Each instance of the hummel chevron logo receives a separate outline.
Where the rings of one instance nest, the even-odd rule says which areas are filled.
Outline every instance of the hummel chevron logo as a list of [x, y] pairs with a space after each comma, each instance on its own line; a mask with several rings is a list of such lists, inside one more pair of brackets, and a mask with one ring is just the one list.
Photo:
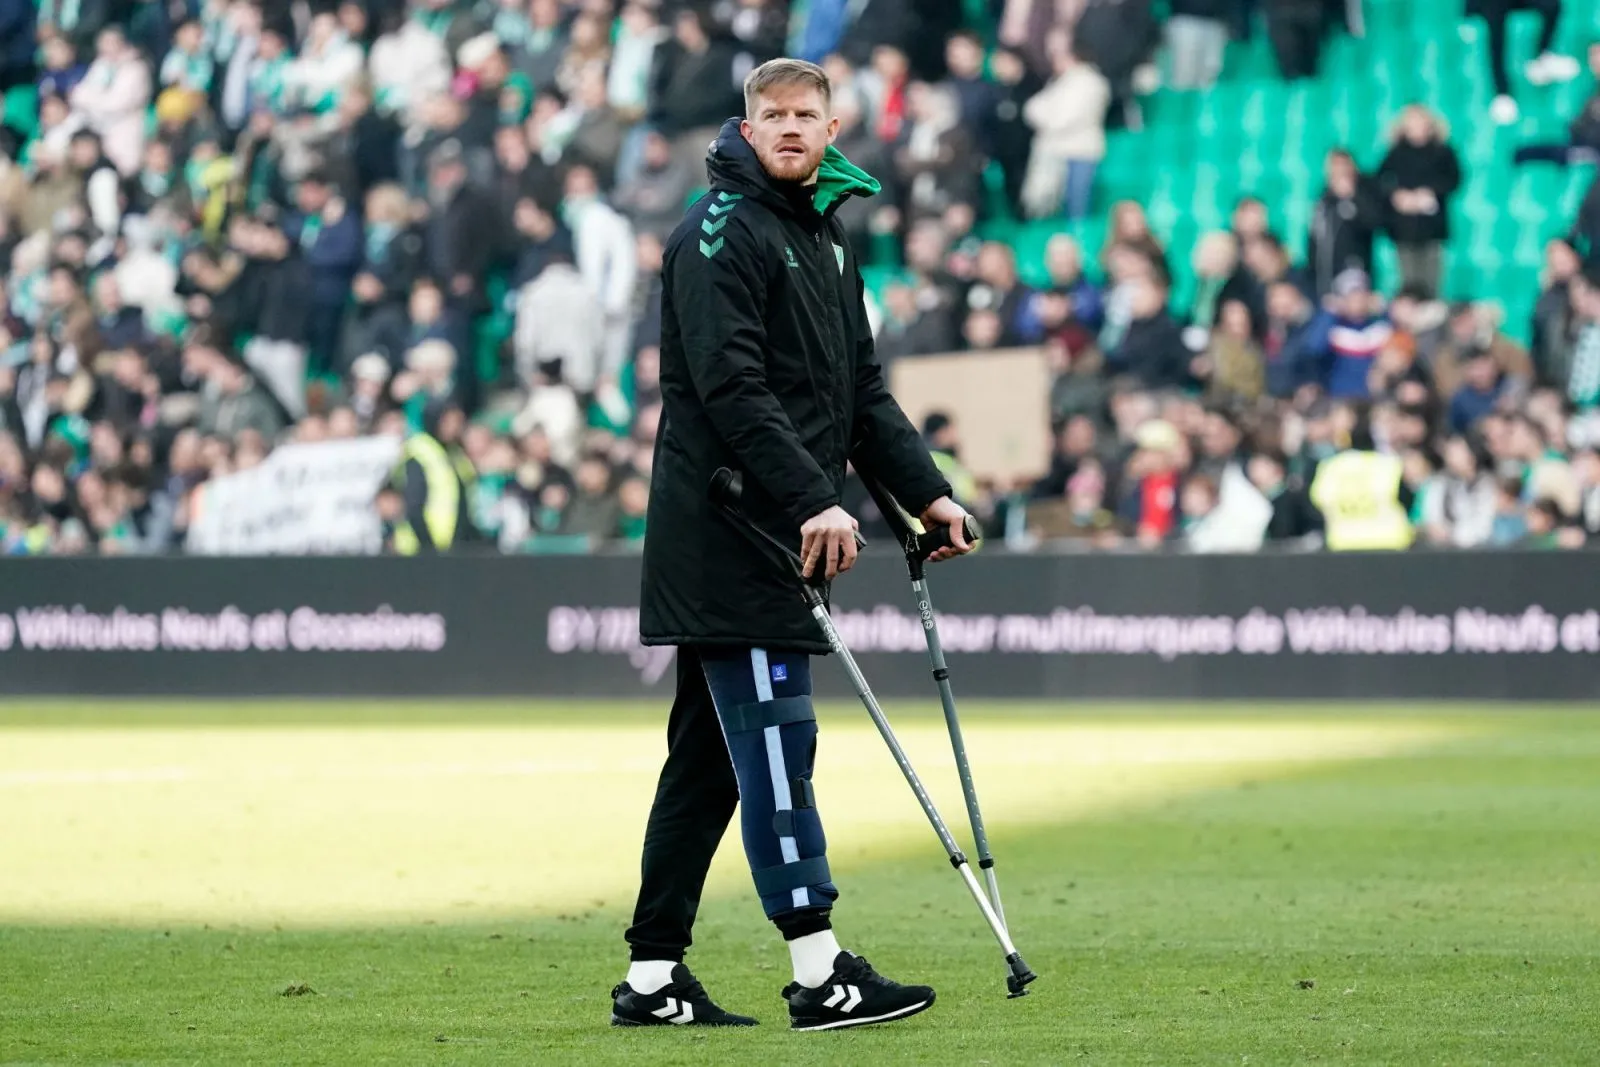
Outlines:
[[727, 223], [729, 219], [723, 218], [714, 222], [709, 219], [703, 219], [701, 223], [702, 230], [709, 235], [716, 235]]
[[718, 194], [719, 199], [724, 203], [736, 201], [743, 199], [743, 194], [732, 193], [724, 191]]
[[653, 1010], [651, 1014], [674, 1024], [686, 1024], [692, 1022], [694, 1017], [692, 1004], [686, 1001], [681, 1001], [676, 998], [668, 997], [664, 1006]]
[[710, 214], [714, 215], [720, 215], [733, 209], [733, 205], [712, 203], [708, 205], [707, 209]]
[[851, 985], [835, 985], [831, 994], [824, 1002], [824, 1006], [831, 1008], [837, 1007], [839, 1011], [847, 1014], [860, 1004], [862, 997], [858, 987]]
[[715, 241], [709, 243], [703, 240], [699, 241], [699, 249], [703, 256], [709, 259], [722, 249], [725, 243], [725, 237], [718, 236]]

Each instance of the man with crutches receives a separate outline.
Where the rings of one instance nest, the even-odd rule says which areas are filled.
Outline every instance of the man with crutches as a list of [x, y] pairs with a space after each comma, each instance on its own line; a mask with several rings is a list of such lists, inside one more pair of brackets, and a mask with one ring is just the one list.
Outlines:
[[879, 184], [831, 147], [836, 130], [826, 75], [812, 64], [777, 59], [756, 69], [745, 83], [746, 118], [727, 122], [707, 155], [711, 191], [695, 204], [667, 244], [664, 269], [661, 379], [664, 417], [656, 448], [645, 544], [641, 628], [644, 643], [677, 645], [677, 690], [668, 726], [669, 748], [645, 835], [640, 893], [628, 939], [632, 965], [613, 995], [613, 1022], [620, 1025], [751, 1025], [756, 1021], [718, 1008], [682, 963], [709, 864], [737, 804], [757, 895], [790, 949], [794, 980], [783, 991], [795, 1030], [836, 1029], [909, 1017], [933, 1004], [933, 989], [892, 982], [837, 943], [830, 915], [837, 896], [811, 777], [816, 744], [809, 657], [830, 650], [783, 559], [727, 517], [706, 491], [714, 472], [727, 467], [742, 476], [741, 515], [801, 557], [805, 576], [823, 583], [850, 569], [856, 558], [857, 523], [839, 505], [847, 462], [872, 475], [907, 510], [950, 534], [935, 559], [967, 552], [966, 519], [909, 421], [889, 394], [873, 350], [857, 263], [833, 211], [849, 196], [872, 196]]

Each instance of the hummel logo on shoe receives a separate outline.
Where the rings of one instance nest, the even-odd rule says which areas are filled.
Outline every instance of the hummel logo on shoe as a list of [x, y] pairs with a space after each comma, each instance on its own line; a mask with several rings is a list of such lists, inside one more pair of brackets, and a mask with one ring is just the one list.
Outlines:
[[792, 983], [782, 991], [789, 1003], [792, 1030], [818, 1030], [839, 1029], [893, 1021], [914, 1015], [931, 1006], [935, 998], [934, 990], [926, 986], [905, 986], [877, 974], [864, 958], [841, 951], [835, 960], [833, 976], [819, 987], [811, 988]]
[[858, 987], [851, 985], [835, 985], [831, 987], [833, 992], [824, 1002], [824, 1007], [835, 1008], [842, 1013], [848, 1014], [861, 1004], [862, 996]]
[[668, 997], [663, 1007], [652, 1010], [651, 1014], [670, 1023], [679, 1025], [692, 1023], [694, 1019], [693, 1005], [672, 997]]
[[639, 994], [626, 981], [612, 989], [613, 1009], [611, 1020], [612, 1026], [755, 1026], [758, 1020], [725, 1011], [712, 1002], [705, 990], [681, 962], [672, 968], [672, 982], [655, 993]]

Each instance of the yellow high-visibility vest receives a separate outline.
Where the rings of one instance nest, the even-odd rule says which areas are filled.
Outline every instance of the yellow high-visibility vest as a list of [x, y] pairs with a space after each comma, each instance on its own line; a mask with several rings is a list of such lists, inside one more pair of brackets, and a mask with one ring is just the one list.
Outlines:
[[1324, 516], [1328, 549], [1336, 551], [1385, 551], [1404, 550], [1412, 544], [1414, 531], [1398, 496], [1403, 474], [1399, 458], [1374, 452], [1345, 450], [1319, 464], [1310, 492], [1312, 499]]
[[[444, 447], [428, 433], [418, 433], [409, 437], [404, 444], [401, 459], [394, 476], [395, 485], [403, 494], [408, 461], [415, 460], [422, 469], [428, 490], [423, 517], [436, 551], [444, 552], [450, 548], [456, 536], [460, 502], [461, 486], [456, 469]], [[395, 526], [393, 538], [396, 553], [402, 555], [417, 555], [421, 548], [420, 541], [407, 520]]]
[[962, 463], [949, 453], [938, 450], [931, 450], [930, 454], [935, 466], [951, 486], [955, 500], [964, 505], [971, 506], [977, 496], [977, 486], [976, 479]]

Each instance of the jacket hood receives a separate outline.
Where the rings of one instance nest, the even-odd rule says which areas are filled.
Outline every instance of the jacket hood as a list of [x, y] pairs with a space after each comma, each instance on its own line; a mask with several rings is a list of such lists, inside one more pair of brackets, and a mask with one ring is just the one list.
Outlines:
[[[707, 153], [707, 175], [713, 190], [736, 192], [753, 196], [769, 204], [793, 211], [793, 201], [765, 172], [753, 148], [740, 132], [740, 118], [729, 118], [723, 125]], [[828, 145], [820, 165], [811, 205], [819, 215], [827, 216], [849, 196], [871, 197], [881, 190], [880, 182], [849, 161], [834, 145]]]

